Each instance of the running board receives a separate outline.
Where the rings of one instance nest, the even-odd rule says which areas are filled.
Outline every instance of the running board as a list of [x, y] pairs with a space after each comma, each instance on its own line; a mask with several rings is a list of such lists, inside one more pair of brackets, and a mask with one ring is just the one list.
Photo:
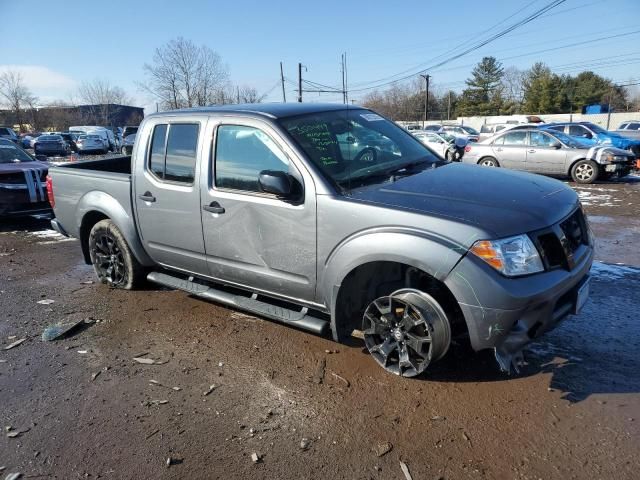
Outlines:
[[293, 310], [274, 305], [257, 299], [256, 293], [250, 297], [246, 297], [221, 290], [185, 279], [160, 272], [152, 272], [147, 275], [147, 280], [174, 289], [182, 290], [190, 294], [219, 303], [275, 320], [291, 326], [306, 330], [319, 335], [325, 335], [330, 323], [326, 320], [308, 315], [308, 308], [304, 308], [300, 311]]

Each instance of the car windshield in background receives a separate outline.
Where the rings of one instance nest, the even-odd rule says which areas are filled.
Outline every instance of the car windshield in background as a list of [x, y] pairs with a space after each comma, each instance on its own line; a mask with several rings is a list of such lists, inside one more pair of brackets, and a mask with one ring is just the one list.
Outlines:
[[463, 126], [459, 127], [461, 128], [466, 132], [471, 135], [479, 135], [478, 131], [471, 127], [467, 126]]
[[448, 133], [440, 133], [440, 138], [441, 136], [447, 143], [455, 142], [456, 138], [455, 136]]
[[316, 113], [282, 119], [281, 124], [311, 160], [326, 176], [343, 189], [348, 190], [367, 184], [380, 183], [391, 180], [394, 176], [409, 175], [438, 164], [442, 161], [405, 130], [388, 121], [379, 115], [367, 110], [356, 109]]
[[11, 144], [2, 142], [0, 145], [0, 164], [12, 163], [27, 162], [32, 162], [35, 160], [30, 157], [27, 153], [22, 150]]

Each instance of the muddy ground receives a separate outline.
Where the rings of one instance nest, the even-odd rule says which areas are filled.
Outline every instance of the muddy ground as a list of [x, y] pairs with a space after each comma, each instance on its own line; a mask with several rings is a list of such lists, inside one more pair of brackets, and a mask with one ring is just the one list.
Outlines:
[[[277, 478], [404, 479], [399, 462], [405, 462], [413, 479], [637, 479], [640, 475], [640, 335], [638, 312], [640, 301], [640, 177], [578, 188], [598, 238], [597, 262], [593, 270], [592, 297], [581, 315], [570, 318], [527, 350], [527, 365], [519, 376], [501, 375], [490, 353], [474, 354], [462, 346], [454, 346], [443, 360], [419, 379], [401, 379], [384, 372], [359, 346], [350, 347], [196, 299], [181, 292], [156, 289], [126, 293], [95, 284], [92, 269], [83, 264], [78, 241], [67, 241], [49, 231], [47, 221], [35, 219], [0, 223], [0, 469], [0, 477], [19, 471], [25, 478], [202, 479]], [[96, 322], [68, 339], [43, 343], [40, 335], [49, 324], [87, 318]], [[152, 365], [136, 363], [135, 356], [158, 361]], [[8, 351], [1, 349], [25, 337], [26, 341]]]

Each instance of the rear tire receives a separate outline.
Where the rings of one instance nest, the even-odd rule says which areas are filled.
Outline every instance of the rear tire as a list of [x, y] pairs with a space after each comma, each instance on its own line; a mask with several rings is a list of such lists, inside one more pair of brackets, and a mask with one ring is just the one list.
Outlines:
[[571, 170], [571, 176], [574, 182], [581, 184], [588, 184], [592, 183], [597, 179], [599, 174], [599, 170], [598, 165], [593, 161], [584, 159], [580, 160], [574, 164]]
[[486, 167], [492, 167], [496, 168], [500, 166], [498, 162], [495, 158], [491, 157], [483, 157], [485, 158], [480, 159], [478, 163], [478, 165]]
[[116, 288], [131, 290], [136, 288], [143, 284], [145, 279], [145, 270], [132, 253], [123, 235], [116, 225], [110, 219], [100, 221], [94, 225], [90, 232], [88, 241], [90, 257], [96, 274], [101, 282]]

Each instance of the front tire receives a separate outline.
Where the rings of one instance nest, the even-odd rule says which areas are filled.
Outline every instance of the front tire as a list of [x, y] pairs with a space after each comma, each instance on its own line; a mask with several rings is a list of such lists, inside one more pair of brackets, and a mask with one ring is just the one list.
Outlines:
[[110, 219], [104, 219], [95, 224], [91, 230], [88, 238], [90, 258], [97, 276], [100, 281], [115, 288], [130, 290], [140, 286], [145, 280], [145, 270], [132, 253], [123, 235], [116, 225]]
[[403, 288], [394, 292], [387, 296], [379, 297], [369, 304], [363, 315], [363, 332], [366, 347], [377, 363], [391, 373], [406, 377], [414, 377], [424, 372], [431, 362], [442, 358], [448, 350], [451, 340], [451, 328], [446, 313], [433, 297], [419, 290], [408, 288]]
[[586, 160], [581, 160], [575, 163], [571, 170], [571, 176], [574, 182], [581, 184], [589, 184], [594, 182], [598, 177], [599, 170], [597, 164], [593, 161], [584, 159]]

